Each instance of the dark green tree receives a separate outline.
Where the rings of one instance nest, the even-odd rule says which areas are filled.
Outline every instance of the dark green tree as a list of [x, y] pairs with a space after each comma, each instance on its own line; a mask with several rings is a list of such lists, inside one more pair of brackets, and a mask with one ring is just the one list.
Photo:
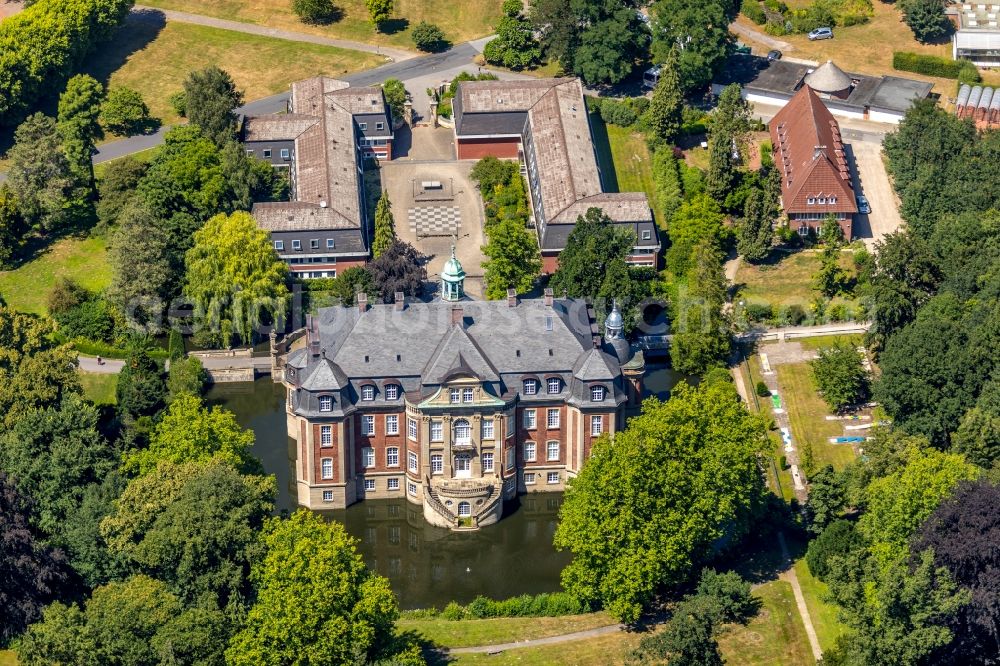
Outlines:
[[421, 296], [427, 276], [425, 264], [426, 259], [409, 243], [396, 239], [378, 258], [368, 264], [368, 270], [371, 275], [378, 297], [385, 303], [393, 302], [396, 292], [400, 292], [409, 297]]
[[728, 358], [731, 348], [731, 338], [728, 324], [722, 312], [726, 296], [726, 283], [721, 252], [708, 240], [702, 240], [693, 250], [690, 260], [691, 267], [674, 306], [673, 329], [674, 334], [671, 345], [671, 359], [674, 369], [687, 374], [702, 374], [712, 367], [721, 365]]
[[97, 215], [100, 221], [106, 226], [115, 224], [119, 215], [129, 201], [135, 197], [135, 191], [147, 170], [149, 164], [132, 156], [128, 156], [111, 161], [103, 168], [101, 177], [98, 181], [97, 188], [98, 192]]
[[900, 3], [905, 21], [912, 31], [914, 36], [919, 42], [926, 43], [936, 42], [948, 36], [954, 30], [954, 26], [945, 14], [945, 6], [941, 0], [905, 0]]
[[678, 58], [676, 49], [670, 49], [661, 67], [660, 77], [654, 90], [646, 116], [650, 127], [658, 139], [671, 146], [679, 135], [682, 123], [683, 99], [677, 65]]
[[840, 250], [836, 245], [828, 244], [824, 248], [820, 256], [821, 261], [819, 269], [813, 276], [812, 288], [829, 298], [833, 298], [846, 290], [848, 282], [847, 272], [840, 265]]
[[32, 228], [44, 232], [58, 231], [71, 221], [66, 205], [70, 201], [75, 183], [69, 162], [63, 152], [56, 122], [40, 113], [35, 113], [19, 126], [14, 134], [15, 144], [8, 152], [7, 156], [10, 161], [8, 184], [17, 201], [18, 209], [25, 220]]
[[166, 392], [165, 385], [158, 366], [145, 349], [133, 347], [126, 357], [123, 369], [120, 373], [116, 391], [118, 408], [123, 415], [134, 418], [155, 414], [163, 404]]
[[101, 122], [113, 133], [121, 136], [137, 134], [146, 129], [150, 122], [149, 109], [140, 92], [122, 85], [109, 90], [100, 111]]
[[198, 126], [205, 136], [221, 145], [235, 136], [235, 109], [244, 103], [243, 91], [238, 90], [231, 76], [223, 70], [215, 66], [210, 66], [202, 70], [192, 71], [184, 81], [184, 89], [186, 97], [186, 116], [192, 125]]
[[684, 93], [695, 93], [706, 87], [724, 62], [732, 38], [727, 28], [735, 12], [728, 13], [724, 3], [713, 0], [658, 0], [652, 4], [653, 29], [652, 53], [657, 62], [665, 62], [671, 50], [677, 50], [680, 84]]
[[19, 210], [15, 196], [9, 187], [5, 184], [0, 186], [0, 267], [6, 268], [10, 266], [13, 259], [24, 245], [26, 236], [30, 228]]
[[692, 253], [696, 245], [703, 241], [708, 241], [718, 248], [722, 247], [727, 231], [723, 224], [724, 218], [717, 202], [702, 192], [692, 196], [682, 203], [670, 221], [668, 232], [671, 244], [666, 256], [667, 267], [674, 275], [683, 276], [690, 270]]
[[540, 49], [534, 37], [531, 23], [522, 15], [523, 5], [522, 0], [505, 0], [502, 7], [502, 14], [494, 30], [497, 37], [486, 44], [483, 50], [483, 57], [487, 63], [498, 65], [517, 70], [530, 66], [540, 59]]
[[394, 119], [399, 120], [404, 117], [405, 103], [407, 99], [407, 92], [403, 83], [399, 79], [391, 78], [383, 82], [382, 86], [386, 101], [389, 106]]
[[[818, 536], [809, 543], [806, 555], [806, 562], [811, 574], [821, 580], [826, 580], [830, 570], [831, 561], [833, 557], [847, 558], [850, 554], [863, 548], [864, 544], [853, 523], [847, 520], [835, 520], [827, 525]], [[810, 492], [812, 492], [812, 480], [810, 480]]]
[[307, 23], [320, 25], [329, 23], [338, 19], [342, 12], [333, 4], [332, 0], [293, 0], [292, 6], [293, 10], [300, 20]]
[[87, 208], [78, 212], [84, 217], [93, 215], [93, 200], [95, 196], [95, 188], [92, 158], [96, 141], [104, 136], [98, 121], [104, 90], [100, 83], [88, 75], [78, 75], [69, 79], [66, 88], [59, 98], [57, 127], [62, 140], [63, 151], [75, 181], [74, 204]]
[[666, 663], [675, 666], [722, 666], [724, 662], [715, 635], [714, 607], [710, 599], [703, 597], [693, 597], [683, 602], [676, 607], [664, 630], [653, 636], [643, 638], [637, 651], [631, 656], [630, 664]]
[[519, 293], [530, 291], [541, 269], [541, 263], [537, 241], [523, 225], [511, 220], [505, 220], [490, 226], [487, 244], [480, 249], [487, 259], [483, 264], [486, 287], [485, 294], [488, 299], [500, 299], [505, 297], [508, 288], [513, 288]]
[[766, 194], [761, 189], [755, 189], [750, 192], [744, 204], [743, 217], [737, 230], [737, 252], [750, 262], [755, 263], [765, 260], [770, 253], [773, 240], [773, 211], [767, 200]]
[[109, 260], [112, 270], [112, 280], [107, 292], [107, 299], [123, 317], [128, 325], [139, 330], [155, 334], [163, 330], [163, 315], [169, 299], [175, 292], [180, 277], [169, 263], [169, 245], [170, 239], [155, 216], [139, 202], [130, 202], [119, 215], [117, 227], [112, 234], [109, 251]]
[[809, 494], [806, 506], [806, 513], [809, 531], [817, 534], [823, 532], [826, 527], [840, 516], [846, 505], [846, 494], [845, 481], [834, 469], [832, 465], [827, 465], [810, 476], [809, 482]]
[[208, 374], [201, 362], [196, 356], [171, 360], [166, 384], [168, 393], [167, 399], [170, 403], [182, 395], [187, 394], [197, 396], [201, 396], [204, 391], [209, 379]]
[[395, 222], [387, 192], [383, 191], [380, 197], [375, 211], [374, 234], [372, 245], [372, 255], [375, 260], [384, 253], [396, 241]]
[[411, 37], [418, 50], [426, 52], [436, 52], [441, 50], [447, 46], [448, 42], [443, 32], [437, 25], [429, 23], [425, 21], [420, 21], [411, 32]]
[[867, 399], [870, 389], [870, 380], [868, 372], [864, 369], [862, 355], [848, 342], [837, 340], [833, 346], [821, 348], [816, 359], [809, 362], [813, 379], [821, 395], [831, 410], [838, 411], [850, 406], [859, 404]]

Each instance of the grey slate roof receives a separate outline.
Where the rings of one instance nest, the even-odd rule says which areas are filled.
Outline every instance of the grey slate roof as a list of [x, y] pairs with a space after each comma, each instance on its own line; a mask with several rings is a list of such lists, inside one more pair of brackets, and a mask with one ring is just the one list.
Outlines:
[[584, 381], [610, 380], [615, 378], [619, 373], [618, 364], [603, 351], [594, 347], [579, 358], [573, 369], [573, 376], [577, 379]]
[[306, 375], [300, 379], [302, 388], [309, 390], [328, 390], [333, 388], [340, 389], [348, 386], [349, 380], [338, 365], [326, 358], [321, 358], [318, 362], [309, 367]]
[[496, 370], [469, 335], [464, 326], [452, 326], [441, 339], [431, 358], [421, 374], [425, 384], [440, 384], [456, 374], [466, 372], [484, 380], [498, 381], [499, 377]]

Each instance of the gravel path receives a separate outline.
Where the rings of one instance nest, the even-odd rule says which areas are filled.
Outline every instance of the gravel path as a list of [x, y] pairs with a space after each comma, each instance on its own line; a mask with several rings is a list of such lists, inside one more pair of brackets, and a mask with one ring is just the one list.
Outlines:
[[79, 369], [86, 372], [101, 374], [116, 374], [120, 373], [124, 365], [124, 361], [112, 359], [104, 359], [102, 364], [98, 365], [96, 357], [86, 356], [78, 356]]
[[383, 55], [396, 61], [400, 61], [417, 57], [416, 53], [395, 48], [348, 40], [330, 38], [299, 32], [273, 28], [237, 21], [233, 21], [173, 10], [161, 9], [143, 6], [136, 4], [133, 11], [160, 12], [169, 21], [189, 23], [255, 35], [367, 52]]
[[616, 624], [572, 633], [517, 642], [492, 645], [455, 648], [448, 649], [448, 654], [491, 653], [499, 653], [507, 650], [547, 645], [556, 644], [617, 633], [624, 630], [624, 625]]
[[766, 34], [735, 22], [729, 25], [729, 30], [738, 35], [766, 45], [772, 49], [776, 49], [785, 52], [790, 52], [794, 48], [790, 43], [776, 39]]

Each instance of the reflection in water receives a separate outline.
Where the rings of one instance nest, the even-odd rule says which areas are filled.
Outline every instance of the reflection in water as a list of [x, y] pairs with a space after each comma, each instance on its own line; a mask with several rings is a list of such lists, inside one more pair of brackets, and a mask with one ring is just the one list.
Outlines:
[[[521, 594], [558, 591], [560, 570], [570, 561], [568, 553], [557, 553], [552, 545], [562, 493], [541, 493], [523, 496], [508, 505], [504, 518], [497, 524], [477, 531], [457, 532], [431, 526], [423, 520], [422, 509], [403, 500], [369, 500], [324, 515], [344, 523], [349, 533], [359, 540], [359, 549], [368, 565], [389, 579], [403, 609], [433, 606], [441, 608], [453, 599], [464, 604], [480, 594], [499, 599]], [[287, 437], [283, 407], [284, 388], [265, 377], [253, 383], [215, 384], [206, 396], [210, 404], [221, 405], [234, 412], [240, 425], [253, 429], [256, 435], [255, 455], [260, 458], [266, 471], [276, 476], [279, 496], [276, 504], [279, 511], [294, 511], [293, 440]], [[646, 393], [665, 399], [682, 376], [662, 366], [651, 371], [645, 379]]]

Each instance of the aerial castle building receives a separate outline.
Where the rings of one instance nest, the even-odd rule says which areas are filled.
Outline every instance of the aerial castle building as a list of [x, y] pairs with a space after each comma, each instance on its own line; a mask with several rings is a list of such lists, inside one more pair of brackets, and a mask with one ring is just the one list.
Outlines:
[[366, 498], [402, 497], [423, 507], [424, 517], [431, 523], [456, 529], [487, 526], [501, 518], [504, 501], [526, 492], [563, 490], [590, 454], [594, 439], [623, 427], [625, 409], [638, 407], [642, 393], [643, 357], [624, 340], [622, 316], [616, 305], [606, 319], [602, 336], [591, 308], [583, 300], [554, 298], [549, 289], [542, 299], [519, 299], [511, 291], [506, 301], [469, 301], [464, 298], [464, 270], [453, 254], [443, 272], [440, 298], [430, 303], [406, 303], [399, 293], [394, 304], [370, 304], [362, 293], [356, 307], [326, 307], [309, 320], [298, 347], [277, 362], [285, 388], [288, 433], [296, 442], [295, 472], [298, 504], [314, 509], [341, 508]]

